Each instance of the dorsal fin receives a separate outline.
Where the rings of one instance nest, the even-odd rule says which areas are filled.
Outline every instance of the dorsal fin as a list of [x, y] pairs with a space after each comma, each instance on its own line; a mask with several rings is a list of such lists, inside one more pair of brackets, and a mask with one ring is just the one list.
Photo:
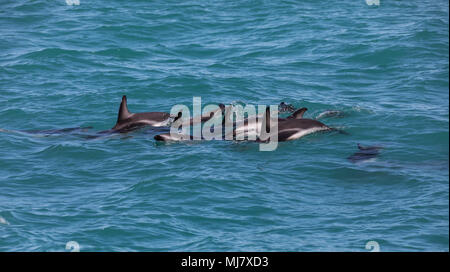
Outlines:
[[127, 99], [125, 95], [122, 97], [122, 101], [119, 109], [117, 123], [130, 117], [131, 115], [131, 114], [128, 110], [127, 103]]
[[370, 150], [368, 151], [375, 150], [383, 149], [383, 147], [381, 146], [362, 146], [361, 144], [357, 143], [357, 146], [359, 150], [363, 151]]
[[302, 108], [296, 111], [291, 115], [287, 118], [290, 119], [301, 119], [303, 118], [303, 114], [307, 111], [307, 108], [303, 107], [305, 108]]

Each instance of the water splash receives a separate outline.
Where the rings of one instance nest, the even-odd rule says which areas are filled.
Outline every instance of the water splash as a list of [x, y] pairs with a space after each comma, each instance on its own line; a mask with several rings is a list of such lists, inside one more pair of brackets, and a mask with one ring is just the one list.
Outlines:
[[371, 6], [374, 5], [379, 6], [380, 4], [380, 0], [365, 0], [367, 5]]
[[78, 0], [65, 0], [66, 4], [72, 6], [72, 5], [76, 5], [76, 6], [80, 5], [80, 1]]
[[9, 222], [7, 220], [0, 216], [0, 224], [9, 225]]

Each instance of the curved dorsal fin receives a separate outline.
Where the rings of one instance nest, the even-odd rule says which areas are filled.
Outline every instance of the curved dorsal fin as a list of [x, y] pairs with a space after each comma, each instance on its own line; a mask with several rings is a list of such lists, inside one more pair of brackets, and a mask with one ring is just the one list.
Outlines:
[[287, 118], [292, 119], [301, 119], [303, 118], [303, 114], [307, 111], [307, 108], [303, 107], [305, 108], [302, 108], [296, 111], [290, 116]]
[[128, 110], [127, 103], [127, 99], [125, 95], [122, 97], [122, 101], [119, 109], [117, 123], [130, 117], [131, 115], [131, 114]]

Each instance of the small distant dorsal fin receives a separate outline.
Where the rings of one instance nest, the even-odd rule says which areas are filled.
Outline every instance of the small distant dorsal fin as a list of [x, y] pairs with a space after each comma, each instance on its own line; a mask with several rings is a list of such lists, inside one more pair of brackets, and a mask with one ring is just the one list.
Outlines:
[[307, 111], [307, 108], [303, 107], [305, 108], [302, 108], [296, 111], [291, 115], [287, 118], [290, 119], [301, 119], [303, 118], [303, 114]]
[[127, 104], [127, 99], [125, 95], [122, 97], [122, 101], [119, 109], [117, 123], [118, 123], [123, 120], [128, 119], [131, 115], [131, 114], [128, 109]]
[[381, 146], [362, 146], [361, 144], [357, 143], [357, 145], [358, 149], [363, 151], [367, 150], [371, 151], [372, 150], [379, 150], [384, 148]]

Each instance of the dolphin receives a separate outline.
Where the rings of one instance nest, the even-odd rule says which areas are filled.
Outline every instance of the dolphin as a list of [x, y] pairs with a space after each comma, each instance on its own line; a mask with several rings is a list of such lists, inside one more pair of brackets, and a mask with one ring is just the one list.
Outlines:
[[[239, 139], [238, 135], [244, 134], [244, 140], [246, 135], [248, 137], [254, 136], [258, 137], [259, 129], [261, 125], [261, 119], [263, 119], [264, 115], [263, 113], [263, 116], [259, 116], [248, 118], [246, 118], [242, 121], [233, 125], [233, 136], [237, 139]], [[307, 110], [307, 108], [302, 108], [297, 110], [289, 116], [285, 118], [278, 118], [278, 123], [285, 122], [283, 121], [294, 119], [302, 119], [304, 114]]]
[[168, 124], [170, 118], [170, 114], [165, 112], [153, 112], [131, 113], [128, 109], [127, 102], [127, 98], [124, 94], [119, 109], [117, 121], [115, 125], [111, 130], [113, 132], [120, 132], [118, 133], [128, 132], [146, 126], [158, 127], [165, 126]]
[[[314, 133], [320, 131], [328, 131], [335, 130], [316, 120], [303, 118], [303, 113], [308, 109], [302, 108], [295, 112], [291, 118], [279, 119], [277, 132], [278, 142], [293, 140], [298, 139], [309, 134]], [[261, 125], [260, 135], [256, 141], [265, 142], [269, 140], [273, 136], [274, 130], [271, 126], [270, 109], [271, 108], [267, 107], [264, 119]], [[262, 133], [264, 128], [264, 121], [265, 124], [266, 133]]]
[[350, 162], [355, 163], [361, 162], [368, 161], [377, 157], [378, 154], [380, 149], [384, 148], [380, 146], [363, 146], [358, 143], [357, 146], [359, 150], [360, 151], [356, 152], [347, 158]]
[[[111, 130], [103, 131], [100, 133], [115, 132], [124, 133], [139, 129], [145, 126], [156, 127], [165, 127], [169, 126], [171, 122], [174, 122], [181, 118], [182, 114], [180, 111], [177, 116], [172, 116], [166, 112], [153, 112], [131, 113], [128, 109], [127, 102], [127, 98], [124, 94], [119, 109], [117, 121], [115, 125]], [[210, 119], [214, 116], [214, 112], [210, 112], [209, 114], [202, 115], [199, 120], [201, 123], [205, 122]], [[190, 118], [188, 121], [190, 125], [196, 124], [195, 118]]]

